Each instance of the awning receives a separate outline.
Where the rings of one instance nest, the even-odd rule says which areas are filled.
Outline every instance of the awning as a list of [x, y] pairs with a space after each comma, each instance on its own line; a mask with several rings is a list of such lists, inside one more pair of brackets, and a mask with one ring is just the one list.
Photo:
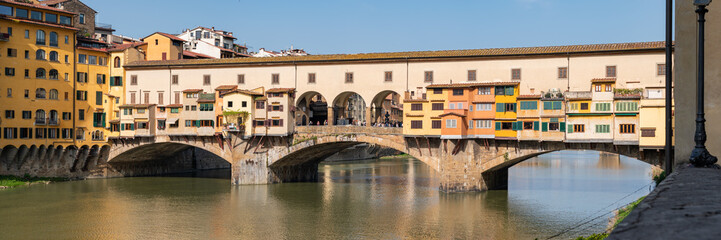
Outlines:
[[177, 123], [179, 119], [177, 118], [168, 118], [167, 121], [169, 123]]
[[148, 122], [148, 119], [135, 119], [134, 122]]

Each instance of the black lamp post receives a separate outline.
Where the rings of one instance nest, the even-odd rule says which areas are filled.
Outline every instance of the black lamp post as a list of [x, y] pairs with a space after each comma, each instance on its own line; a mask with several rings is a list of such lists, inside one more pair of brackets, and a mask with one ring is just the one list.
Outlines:
[[696, 130], [694, 138], [696, 145], [690, 156], [690, 162], [697, 167], [709, 167], [713, 165], [717, 162], [717, 157], [711, 155], [705, 147], [705, 143], [707, 139], [705, 128], [704, 107], [704, 38], [705, 34], [704, 30], [705, 18], [705, 14], [709, 11], [705, 8], [710, 4], [711, 0], [695, 0], [694, 4], [697, 8], [696, 12], [698, 15], [698, 28], [697, 77], [697, 107]]

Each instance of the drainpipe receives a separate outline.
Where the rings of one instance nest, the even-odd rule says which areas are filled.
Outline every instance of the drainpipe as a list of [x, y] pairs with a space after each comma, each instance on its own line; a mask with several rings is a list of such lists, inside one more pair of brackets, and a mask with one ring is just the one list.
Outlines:
[[672, 63], [673, 65], [672, 50], [672, 26], [673, 28], [672, 16], [673, 0], [666, 0], [666, 26], [665, 47], [666, 61], [665, 90], [666, 94], [665, 99], [665, 145], [664, 150], [665, 156], [664, 160], [665, 170], [669, 175], [673, 169], [673, 165], [672, 130], [673, 132], [672, 123], [673, 125], [672, 114], [673, 95], [672, 90]]
[[[73, 62], [73, 75], [71, 78], [73, 82], [73, 90], [71, 94], [77, 94], [77, 59], [76, 61], [77, 55], [77, 32], [73, 32], [73, 58], [71, 58]], [[72, 114], [73, 118], [72, 125], [72, 132], [71, 136], [73, 145], [77, 145], [76, 132], [77, 131], [76, 126], [77, 117], [76, 100], [77, 96], [71, 97], [73, 98], [72, 105], [73, 110], [71, 114]]]

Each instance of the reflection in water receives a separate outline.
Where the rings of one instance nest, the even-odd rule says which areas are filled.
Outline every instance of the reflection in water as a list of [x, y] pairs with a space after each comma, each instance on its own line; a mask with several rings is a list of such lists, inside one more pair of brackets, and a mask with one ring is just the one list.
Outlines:
[[[321, 182], [315, 183], [292, 183], [268, 185], [230, 186], [227, 179], [175, 176], [93, 180], [42, 185], [0, 191], [0, 216], [12, 220], [0, 225], [1, 238], [17, 239], [38, 238], [121, 238], [198, 239], [203, 238], [226, 239], [248, 238], [261, 239], [337, 239], [352, 238], [389, 239], [410, 238], [529, 239], [546, 237], [572, 225], [649, 182], [650, 166], [637, 160], [588, 152], [562, 152], [544, 155], [514, 166], [509, 173], [509, 190], [461, 194], [445, 194], [438, 191], [438, 176], [428, 167], [417, 160], [378, 160], [321, 164], [319, 168]], [[604, 217], [584, 232], [574, 232], [574, 236], [602, 231], [605, 226]], [[646, 193], [642, 191], [620, 202], [627, 203]]]

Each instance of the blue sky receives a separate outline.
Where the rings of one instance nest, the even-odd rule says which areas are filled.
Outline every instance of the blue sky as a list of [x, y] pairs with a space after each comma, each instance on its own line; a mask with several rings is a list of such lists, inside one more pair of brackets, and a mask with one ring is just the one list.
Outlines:
[[184, 29], [199, 26], [214, 27], [233, 32], [241, 44], [246, 43], [252, 51], [262, 47], [275, 50], [286, 49], [292, 45], [297, 48], [302, 48], [312, 54], [434, 50], [537, 46], [650, 41], [659, 41], [664, 39], [664, 1], [656, 0], [506, 0], [446, 1], [346, 0], [324, 1], [309, 0], [297, 1], [268, 0], [262, 1], [228, 0], [125, 0], [121, 2], [104, 0], [82, 0], [98, 12], [96, 22], [111, 23], [118, 34], [140, 38], [156, 31], [178, 33]]

